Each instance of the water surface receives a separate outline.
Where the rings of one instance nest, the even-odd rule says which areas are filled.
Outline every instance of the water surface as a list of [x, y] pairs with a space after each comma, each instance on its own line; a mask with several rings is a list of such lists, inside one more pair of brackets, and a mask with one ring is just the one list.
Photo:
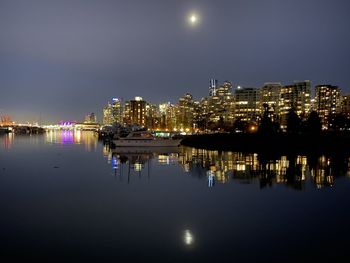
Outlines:
[[294, 262], [304, 260], [337, 262], [349, 260], [350, 218], [350, 175], [349, 156], [263, 156], [252, 153], [223, 152], [186, 148], [121, 150], [111, 150], [96, 138], [93, 133], [62, 131], [33, 136], [4, 135], [0, 137], [0, 228], [1, 234], [0, 261], [5, 262], [32, 260], [50, 262], [233, 262]]

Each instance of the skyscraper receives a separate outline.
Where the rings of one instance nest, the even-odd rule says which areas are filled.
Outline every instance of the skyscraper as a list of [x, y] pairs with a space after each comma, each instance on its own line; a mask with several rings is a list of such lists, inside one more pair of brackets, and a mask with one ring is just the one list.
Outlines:
[[122, 122], [123, 111], [122, 102], [121, 100], [117, 98], [113, 98], [112, 101], [112, 103], [108, 102], [107, 106], [103, 108], [103, 124], [106, 125], [114, 125], [119, 123], [120, 125], [123, 121]]
[[178, 107], [177, 118], [177, 129], [184, 130], [189, 130], [193, 129], [193, 121], [194, 103], [193, 98], [191, 94], [188, 93], [183, 96], [179, 98]]
[[316, 96], [315, 101], [316, 105], [316, 109], [322, 122], [322, 127], [323, 129], [327, 129], [331, 127], [332, 125], [332, 120], [337, 112], [340, 112], [341, 108], [340, 99], [341, 99], [340, 94], [340, 90], [337, 86], [327, 85], [319, 85], [315, 87], [315, 94]]
[[149, 103], [147, 103], [146, 106], [146, 119], [145, 123], [147, 128], [155, 130], [156, 129], [160, 129], [161, 119], [159, 110], [159, 106], [155, 104]]
[[125, 103], [125, 116], [124, 114], [125, 122], [128, 124], [134, 125], [135, 124], [142, 126], [146, 126], [146, 101], [141, 97], [134, 97], [136, 98]]
[[349, 120], [350, 118], [350, 94], [346, 95], [345, 95], [341, 97], [341, 112], [345, 114]]
[[218, 85], [218, 80], [216, 79], [210, 79], [209, 92], [209, 96], [216, 96], [216, 93]]
[[260, 89], [252, 88], [241, 88], [241, 87], [236, 89], [235, 94], [235, 118], [245, 122], [257, 121], [260, 117]]
[[92, 124], [93, 123], [97, 123], [97, 119], [95, 113], [89, 113], [91, 114], [87, 114], [85, 117], [84, 123]]
[[279, 105], [279, 116], [280, 120], [281, 128], [286, 128], [288, 115], [292, 108], [296, 112], [298, 116], [302, 118], [306, 118], [309, 113], [310, 107], [310, 90], [311, 86], [310, 81], [304, 81], [300, 82], [294, 82], [294, 84], [288, 85], [281, 88], [280, 98]]
[[218, 122], [221, 118], [225, 122], [233, 122], [234, 98], [232, 91], [232, 85], [230, 81], [226, 81], [221, 85], [216, 87], [215, 94], [204, 99], [202, 101], [201, 105], [204, 110], [203, 113], [206, 113], [206, 116], [204, 116], [207, 120], [213, 122]]
[[175, 105], [173, 105], [169, 102], [167, 103], [163, 103], [159, 104], [160, 122], [160, 128], [164, 130], [170, 130], [170, 131], [176, 128], [176, 111], [177, 109]]
[[265, 83], [263, 87], [261, 89], [261, 101], [260, 105], [262, 113], [265, 109], [266, 106], [270, 117], [273, 121], [276, 120], [279, 112], [279, 104], [281, 89], [282, 88], [281, 83], [276, 83], [273, 82], [269, 83]]

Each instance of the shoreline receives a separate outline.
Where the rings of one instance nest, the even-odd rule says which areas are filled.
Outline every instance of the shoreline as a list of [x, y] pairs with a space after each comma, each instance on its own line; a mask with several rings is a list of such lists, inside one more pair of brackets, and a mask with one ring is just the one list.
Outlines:
[[251, 134], [245, 133], [217, 133], [215, 134], [191, 135], [186, 137], [181, 141], [181, 145], [197, 148], [212, 150], [230, 151], [283, 154], [293, 154], [302, 153], [306, 154], [311, 153], [340, 154], [350, 154], [350, 133], [343, 134], [331, 133], [313, 135], [315, 134], [288, 134], [284, 133], [270, 134], [261, 134], [255, 133]]

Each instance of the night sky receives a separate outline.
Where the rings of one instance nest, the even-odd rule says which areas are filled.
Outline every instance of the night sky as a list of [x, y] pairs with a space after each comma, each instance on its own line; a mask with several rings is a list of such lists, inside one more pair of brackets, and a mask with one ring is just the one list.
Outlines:
[[[179, 96], [189, 91], [197, 99], [208, 94], [209, 78], [216, 77], [219, 81], [230, 80], [235, 85], [259, 87], [265, 82], [276, 81], [288, 84], [296, 80], [311, 80], [313, 85], [329, 83], [341, 87], [344, 93], [350, 93], [350, 1], [344, 0], [217, 0], [213, 1], [167, 0], [113, 0], [86, 0], [34, 1], [0, 0], [0, 114], [10, 114], [15, 121], [35, 121], [41, 117], [44, 122], [55, 122], [62, 119], [82, 120], [87, 113], [94, 112], [100, 117], [104, 105], [113, 97], [128, 99], [138, 96], [155, 103], [167, 101], [176, 102]], [[198, 17], [197, 23], [191, 25], [188, 18], [194, 12]]]

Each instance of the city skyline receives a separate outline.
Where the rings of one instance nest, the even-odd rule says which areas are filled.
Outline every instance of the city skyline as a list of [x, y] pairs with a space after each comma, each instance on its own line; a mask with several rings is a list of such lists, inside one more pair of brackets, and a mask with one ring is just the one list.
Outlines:
[[[152, 127], [153, 125], [147, 124], [146, 119], [140, 120], [144, 116], [154, 118], [166, 109], [161, 109], [167, 105], [172, 106], [178, 112], [181, 107], [181, 100], [187, 96], [190, 96], [190, 100], [194, 107], [190, 109], [191, 115], [206, 114], [208, 106], [213, 103], [220, 103], [225, 109], [230, 116], [223, 118], [231, 123], [239, 119], [249, 122], [253, 122], [256, 117], [261, 118], [264, 110], [263, 104], [267, 103], [269, 107], [270, 117], [286, 115], [291, 107], [288, 96], [282, 94], [295, 93], [293, 85], [307, 85], [305, 92], [308, 94], [308, 102], [302, 100], [301, 106], [303, 110], [296, 108], [298, 115], [302, 113], [306, 114], [303, 118], [307, 117], [311, 111], [316, 111], [320, 116], [324, 118], [325, 106], [332, 110], [332, 114], [340, 113], [349, 114], [348, 101], [349, 94], [345, 94], [340, 87], [329, 84], [320, 84], [312, 85], [311, 80], [295, 81], [293, 83], [267, 82], [259, 87], [237, 85], [235, 88], [229, 80], [221, 81], [214, 79], [209, 79], [207, 87], [207, 94], [202, 94], [200, 98], [195, 98], [190, 91], [178, 96], [174, 101], [170, 99], [160, 102], [156, 102], [148, 97], [144, 98], [140, 96], [136, 96], [125, 99], [116, 97], [109, 98], [103, 106], [99, 106], [99, 109], [95, 112], [90, 111], [81, 116], [70, 118], [57, 117], [57, 122], [46, 122], [42, 118], [41, 113], [38, 118], [31, 121], [27, 120], [22, 122], [42, 125], [57, 124], [61, 124], [65, 122], [74, 123], [81, 123], [120, 124], [140, 124], [141, 126]], [[138, 102], [145, 103], [141, 109], [142, 114], [133, 121], [131, 116], [130, 123], [127, 121], [130, 109], [130, 105], [134, 101], [134, 108]], [[324, 104], [328, 99], [327, 91], [328, 87], [337, 91], [337, 98], [332, 98], [337, 100], [332, 107]], [[220, 109], [215, 107], [210, 120], [216, 123], [219, 119]], [[1, 117], [1, 122], [17, 121], [12, 119], [10, 115], [0, 113]], [[325, 88], [323, 96], [324, 103], [319, 101], [319, 88]], [[286, 109], [280, 113], [279, 104], [283, 104], [284, 99], [287, 99]], [[255, 105], [240, 105], [241, 101], [253, 100]], [[255, 109], [251, 116], [247, 118], [245, 111], [249, 108]], [[153, 117], [149, 107], [153, 107]], [[215, 97], [220, 97], [219, 101], [215, 101]], [[250, 98], [251, 91], [255, 94]], [[280, 119], [282, 126], [285, 121]], [[118, 107], [113, 109], [116, 102]], [[225, 105], [230, 102], [233, 105]], [[243, 95], [248, 91], [247, 95]], [[345, 103], [344, 107], [341, 105]], [[300, 96], [296, 94], [294, 96]]]
[[109, 98], [116, 97], [128, 99], [138, 95], [156, 102], [169, 101], [175, 102], [180, 95], [190, 92], [196, 99], [206, 94], [209, 78], [232, 81], [234, 86], [260, 87], [264, 82], [277, 81], [287, 84], [297, 80], [311, 79], [313, 85], [328, 84], [340, 87], [345, 94], [350, 92], [350, 78], [347, 72], [350, 63], [348, 47], [350, 42], [347, 26], [350, 19], [347, 14], [350, 4], [346, 1], [276, 1], [223, 1], [219, 3], [212, 1], [178, 1], [174, 2], [154, 1], [136, 1], [132, 3], [124, 1], [52, 1], [0, 1], [0, 71], [0, 84], [2, 92], [0, 100], [0, 114], [10, 114], [14, 120], [20, 121], [41, 119], [47, 122], [56, 122], [61, 119], [82, 119], [88, 112], [95, 112], [101, 120], [100, 108]]

